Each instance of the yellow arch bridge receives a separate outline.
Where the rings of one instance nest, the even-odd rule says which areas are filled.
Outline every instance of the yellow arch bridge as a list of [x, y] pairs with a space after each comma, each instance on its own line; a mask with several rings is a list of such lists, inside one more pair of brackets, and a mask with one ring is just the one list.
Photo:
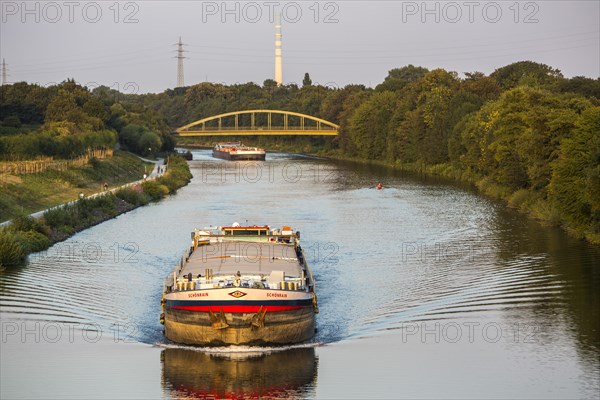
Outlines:
[[338, 136], [339, 126], [323, 119], [304, 114], [289, 111], [261, 109], [232, 112], [217, 115], [201, 119], [176, 129], [176, 133], [182, 136], [226, 136], [249, 135], [311, 135]]

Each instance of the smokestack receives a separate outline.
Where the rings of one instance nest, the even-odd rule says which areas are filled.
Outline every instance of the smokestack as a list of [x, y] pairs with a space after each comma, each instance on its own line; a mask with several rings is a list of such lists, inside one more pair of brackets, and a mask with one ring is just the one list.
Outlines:
[[183, 59], [186, 58], [183, 54], [184, 50], [183, 49], [184, 44], [182, 42], [181, 37], [179, 37], [179, 41], [177, 44], [177, 54], [176, 58], [178, 59], [177, 80], [177, 86], [175, 87], [184, 87], [184, 70]]
[[283, 82], [282, 77], [282, 45], [281, 22], [281, 15], [277, 13], [275, 21], [275, 77], [274, 79], [279, 87]]

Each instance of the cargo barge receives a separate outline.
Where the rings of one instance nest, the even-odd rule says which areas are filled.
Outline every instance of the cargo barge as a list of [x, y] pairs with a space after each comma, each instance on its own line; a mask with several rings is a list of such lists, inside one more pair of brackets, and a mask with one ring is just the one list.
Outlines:
[[237, 160], [260, 160], [264, 161], [266, 157], [266, 152], [263, 148], [245, 146], [240, 143], [218, 143], [213, 149], [212, 153], [213, 157], [234, 161]]
[[237, 224], [227, 226], [197, 230], [191, 233], [192, 243], [164, 284], [161, 320], [166, 338], [174, 342], [193, 345], [259, 345], [299, 343], [311, 339], [315, 331], [315, 315], [318, 311], [314, 278], [308, 266], [299, 239], [301, 233], [285, 226], [281, 229], [272, 229], [268, 226], [241, 226]]

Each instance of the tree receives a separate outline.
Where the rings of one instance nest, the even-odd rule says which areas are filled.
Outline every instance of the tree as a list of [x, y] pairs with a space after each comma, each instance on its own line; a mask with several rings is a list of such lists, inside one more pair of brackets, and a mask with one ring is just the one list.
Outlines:
[[443, 163], [447, 161], [448, 138], [452, 127], [448, 125], [449, 108], [459, 82], [455, 73], [446, 71], [442, 69], [437, 69], [427, 73], [414, 83], [414, 88], [418, 90], [417, 107], [419, 114], [423, 121], [423, 124], [419, 123], [418, 125], [424, 128], [424, 131], [416, 135], [412, 142], [419, 143], [419, 148], [421, 155], [421, 160], [431, 164]]
[[480, 105], [489, 100], [494, 100], [498, 98], [501, 92], [501, 88], [495, 79], [486, 76], [479, 72], [473, 73], [465, 73], [466, 79], [461, 82], [461, 90], [472, 93], [478, 97]]
[[490, 76], [496, 80], [503, 89], [510, 89], [523, 84], [531, 86], [547, 86], [557, 83], [563, 76], [560, 70], [552, 68], [545, 64], [537, 63], [530, 61], [521, 61], [496, 69]]
[[263, 88], [268, 89], [270, 89], [278, 86], [276, 81], [272, 79], [266, 79], [263, 83]]
[[139, 139], [137, 145], [137, 152], [145, 156], [152, 155], [156, 153], [160, 150], [162, 146], [162, 142], [159, 136], [155, 132], [146, 131]]
[[395, 107], [396, 99], [393, 93], [389, 92], [374, 93], [368, 100], [360, 104], [349, 120], [349, 134], [357, 149], [357, 155], [365, 159], [381, 159], [385, 157], [387, 152], [387, 136], [390, 128], [389, 123]]
[[342, 114], [344, 110], [344, 104], [346, 101], [352, 94], [366, 91], [366, 87], [363, 85], [348, 85], [341, 89], [332, 91], [330, 95], [324, 98], [320, 106], [320, 115], [327, 120], [339, 124], [342, 122]]
[[308, 72], [306, 73], [305, 74], [302, 82], [303, 86], [310, 86], [312, 85], [312, 81], [310, 77]]
[[550, 188], [550, 192], [555, 205], [562, 213], [569, 226], [573, 228], [586, 229], [597, 235], [600, 234], [600, 136], [600, 106], [587, 108], [580, 116], [570, 138], [564, 139], [560, 146], [558, 157], [552, 164], [553, 170]]
[[588, 97], [594, 97], [600, 100], [600, 78], [594, 79], [589, 78], [580, 76], [577, 76], [570, 79], [566, 79], [562, 80], [559, 84], [559, 90], [562, 92], [567, 92], [576, 93]]
[[60, 121], [66, 120], [66, 117], [70, 112], [77, 111], [78, 108], [75, 99], [74, 95], [65, 90], [60, 90], [58, 94], [52, 99], [48, 106], [45, 117], [45, 122]]
[[147, 130], [143, 127], [139, 125], [135, 124], [128, 124], [120, 131], [119, 136], [120, 142], [126, 146], [132, 151], [137, 152], [138, 146], [138, 142], [140, 138]]
[[97, 98], [93, 97], [89, 97], [83, 105], [83, 111], [88, 115], [92, 117], [98, 118], [103, 124], [109, 120], [110, 115], [108, 110], [106, 106]]
[[415, 82], [428, 72], [428, 69], [421, 67], [417, 67], [410, 64], [401, 68], [396, 68], [389, 71], [387, 76], [382, 83], [377, 86], [375, 90], [378, 91], [383, 91], [387, 90], [392, 91], [397, 91], [402, 89], [411, 82]]

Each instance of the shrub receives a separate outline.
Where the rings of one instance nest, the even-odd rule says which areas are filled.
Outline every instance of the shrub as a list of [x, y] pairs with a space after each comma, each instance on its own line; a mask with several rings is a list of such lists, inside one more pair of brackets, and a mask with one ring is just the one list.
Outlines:
[[146, 205], [149, 201], [148, 196], [143, 193], [144, 192], [137, 191], [131, 188], [124, 188], [119, 190], [115, 193], [116, 197], [126, 202], [135, 206]]
[[22, 246], [17, 237], [16, 234], [6, 230], [2, 230], [0, 233], [0, 267], [11, 267], [21, 265], [25, 262], [26, 256], [25, 250]]
[[13, 218], [10, 225], [10, 229], [16, 232], [21, 231], [39, 230], [40, 226], [39, 222], [32, 217], [28, 215], [24, 214], [20, 214]]
[[532, 195], [529, 190], [525, 189], [520, 189], [513, 193], [508, 200], [508, 206], [515, 208], [519, 208], [522, 206], [527, 206], [531, 201]]
[[41, 251], [48, 248], [51, 244], [49, 238], [42, 233], [31, 230], [29, 231], [22, 231], [17, 233], [15, 237], [26, 254]]
[[146, 181], [142, 183], [142, 188], [145, 194], [149, 196], [153, 200], [157, 200], [162, 198], [169, 193], [169, 189], [167, 186], [163, 185], [156, 181]]
[[47, 211], [42, 215], [46, 224], [52, 228], [57, 229], [60, 227], [71, 224], [74, 219], [74, 207], [62, 206], [60, 207], [54, 208]]
[[86, 199], [92, 209], [95, 210], [99, 209], [103, 212], [108, 215], [116, 215], [117, 212], [116, 201], [117, 200], [114, 194], [110, 193], [104, 195], [95, 197], [90, 199]]
[[531, 205], [531, 212], [534, 217], [540, 219], [546, 224], [553, 226], [559, 226], [561, 222], [561, 218], [559, 210], [550, 202], [539, 198], [536, 202]]
[[170, 193], [174, 193], [179, 187], [183, 186], [184, 182], [183, 183], [174, 176], [174, 174], [168, 174], [158, 179], [159, 183], [164, 185], [168, 188]]

